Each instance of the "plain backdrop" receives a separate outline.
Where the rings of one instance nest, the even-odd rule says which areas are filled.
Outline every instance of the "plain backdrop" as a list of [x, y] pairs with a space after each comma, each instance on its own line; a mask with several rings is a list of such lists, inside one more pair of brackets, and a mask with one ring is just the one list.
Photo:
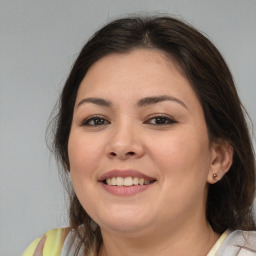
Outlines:
[[144, 14], [170, 14], [187, 21], [205, 33], [215, 44], [223, 54], [234, 76], [240, 96], [254, 123], [256, 123], [256, 104], [255, 100], [256, 92], [256, 0], [250, 0], [104, 0], [46, 0], [42, 1], [28, 0], [0, 0], [0, 256], [19, 256], [32, 240], [51, 228], [68, 225], [64, 195], [64, 191], [59, 180], [54, 158], [48, 151], [45, 141], [45, 133], [50, 115], [73, 62], [82, 46], [93, 32], [108, 21], [126, 14], [138, 12]]

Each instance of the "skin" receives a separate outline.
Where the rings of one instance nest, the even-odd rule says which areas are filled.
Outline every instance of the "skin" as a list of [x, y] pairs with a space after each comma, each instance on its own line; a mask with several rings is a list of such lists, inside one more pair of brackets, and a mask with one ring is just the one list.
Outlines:
[[[185, 255], [206, 255], [218, 238], [219, 234], [214, 233], [207, 221], [205, 215], [207, 191], [209, 183], [217, 182], [230, 167], [232, 160], [232, 150], [224, 143], [210, 143], [202, 107], [189, 82], [177, 66], [172, 62], [160, 51], [156, 50], [137, 49], [125, 54], [111, 54], [99, 60], [91, 67], [80, 85], [77, 96], [68, 146], [71, 177], [75, 191], [83, 207], [101, 228], [103, 240], [99, 255], [109, 255], [113, 256], [122, 255]], [[114, 195], [106, 191], [98, 180], [106, 172], [114, 169], [134, 169], [157, 180], [148, 189], [131, 196], [122, 196]], [[164, 95], [173, 98], [155, 103], [137, 105], [141, 100], [147, 97], [158, 97]], [[100, 98], [107, 102], [109, 106], [102, 105], [99, 101], [92, 101], [87, 98]], [[214, 173], [218, 175], [217, 179], [212, 178]]]

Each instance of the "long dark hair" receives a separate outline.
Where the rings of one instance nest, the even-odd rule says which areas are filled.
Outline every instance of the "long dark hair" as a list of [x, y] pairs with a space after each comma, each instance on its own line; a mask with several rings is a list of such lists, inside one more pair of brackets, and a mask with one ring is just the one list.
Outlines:
[[[228, 228], [233, 229], [254, 230], [255, 226], [252, 216], [252, 206], [255, 190], [255, 158], [251, 141], [244, 115], [246, 113], [237, 94], [232, 76], [223, 58], [211, 41], [191, 26], [179, 20], [169, 17], [133, 17], [115, 20], [102, 28], [86, 43], [74, 64], [64, 87], [60, 98], [58, 114], [56, 118], [54, 145], [56, 156], [62, 165], [65, 173], [69, 173], [69, 163], [67, 146], [70, 132], [74, 105], [79, 85], [90, 67], [99, 59], [111, 53], [126, 53], [136, 48], [146, 48], [162, 50], [182, 69], [197, 95], [202, 105], [211, 142], [222, 138], [233, 147], [234, 152], [232, 165], [228, 173], [218, 183], [209, 185], [206, 212], [207, 219], [215, 232], [221, 233]], [[78, 233], [87, 255], [95, 255], [102, 241], [100, 230], [83, 208], [72, 189], [70, 195], [70, 224]]]

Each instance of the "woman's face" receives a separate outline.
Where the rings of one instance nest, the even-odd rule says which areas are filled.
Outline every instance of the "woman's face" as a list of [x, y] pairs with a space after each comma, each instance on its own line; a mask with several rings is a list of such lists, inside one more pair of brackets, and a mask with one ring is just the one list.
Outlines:
[[97, 61], [89, 70], [82, 82], [78, 91], [68, 146], [71, 176], [75, 192], [79, 200], [86, 211], [101, 227], [102, 231], [141, 232], [151, 231], [157, 228], [161, 228], [162, 232], [184, 225], [190, 225], [205, 218], [205, 206], [207, 191], [207, 184], [211, 167], [213, 151], [210, 145], [202, 107], [188, 80], [179, 70], [176, 65], [166, 58], [162, 51], [154, 50], [138, 49], [126, 54], [111, 54]]

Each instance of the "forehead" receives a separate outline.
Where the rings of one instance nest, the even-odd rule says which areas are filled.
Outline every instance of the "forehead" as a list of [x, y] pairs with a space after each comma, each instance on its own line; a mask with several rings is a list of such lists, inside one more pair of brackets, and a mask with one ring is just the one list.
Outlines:
[[110, 54], [100, 59], [91, 66], [80, 85], [77, 98], [96, 96], [118, 97], [119, 94], [124, 93], [128, 97], [132, 95], [134, 97], [142, 97], [160, 94], [175, 94], [178, 96], [189, 94], [195, 94], [188, 80], [183, 73], [178, 65], [162, 51], [153, 49], [136, 49], [128, 53], [122, 54]]

